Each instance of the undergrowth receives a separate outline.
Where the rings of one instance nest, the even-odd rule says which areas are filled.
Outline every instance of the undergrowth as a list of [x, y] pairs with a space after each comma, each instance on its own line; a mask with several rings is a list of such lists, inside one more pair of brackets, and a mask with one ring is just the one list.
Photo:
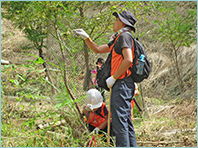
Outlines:
[[[83, 147], [88, 145], [92, 137], [87, 130], [83, 121], [78, 117], [77, 112], [69, 109], [65, 106], [58, 108], [53, 108], [53, 107], [46, 112], [46, 110], [39, 109], [37, 105], [29, 103], [28, 107], [24, 105], [24, 109], [22, 111], [15, 113], [18, 115], [5, 116], [10, 111], [7, 103], [7, 109], [5, 104], [1, 107], [2, 111], [3, 120], [1, 122], [1, 146], [4, 147], [68, 147]], [[170, 117], [167, 117], [152, 115], [148, 118], [142, 117], [135, 105], [134, 110], [134, 118], [133, 122], [136, 134], [136, 136], [139, 146], [149, 146], [149, 144], [143, 144], [139, 141], [167, 141], [169, 137], [161, 135], [163, 132], [170, 131], [174, 129], [178, 129], [181, 131], [184, 129], [191, 129], [195, 128], [197, 124], [195, 119], [193, 117], [189, 118], [184, 116], [185, 117], [179, 117], [175, 119]], [[96, 142], [98, 147], [106, 147], [106, 142], [96, 136]], [[22, 124], [18, 124], [22, 119], [20, 115], [29, 110], [29, 114], [23, 119]], [[43, 101], [39, 101], [36, 103], [42, 103], [43, 108], [48, 105]], [[183, 136], [189, 136], [185, 133], [184, 135], [177, 135], [177, 138], [182, 139]], [[46, 125], [49, 124], [49, 126], [41, 129], [38, 125]], [[55, 125], [62, 120], [66, 120], [63, 124]], [[14, 111], [14, 103], [16, 110], [17, 102], [13, 103], [13, 104], [13, 113]], [[38, 109], [32, 110], [30, 106], [36, 107]], [[157, 101], [155, 105], [156, 109], [159, 106]], [[14, 123], [14, 119], [19, 121]], [[29, 117], [34, 114], [33, 118]], [[50, 107], [54, 105], [50, 103]], [[4, 101], [4, 96], [1, 100]]]

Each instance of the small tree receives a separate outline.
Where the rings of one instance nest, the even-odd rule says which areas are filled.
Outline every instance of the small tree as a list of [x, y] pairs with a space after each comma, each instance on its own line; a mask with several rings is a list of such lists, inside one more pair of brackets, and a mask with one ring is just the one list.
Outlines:
[[[93, 41], [100, 42], [99, 39], [99, 38], [104, 37], [104, 33], [106, 33], [108, 29], [109, 30], [111, 26], [110, 25], [112, 21], [112, 14], [114, 9], [115, 11], [115, 7], [112, 7], [112, 4], [106, 5], [105, 6], [105, 2], [73, 2], [73, 6], [76, 7], [77, 12], [76, 14], [79, 24], [75, 24], [76, 28], [83, 28], [89, 35], [92, 39]], [[86, 70], [86, 75], [84, 81], [83, 88], [84, 90], [88, 90], [90, 88], [91, 76], [91, 72], [89, 64], [89, 53], [88, 55], [89, 50], [88, 47], [84, 41], [83, 42], [83, 47], [85, 60]], [[93, 9], [98, 10], [94, 13], [90, 13], [90, 10], [95, 10]]]
[[[72, 2], [73, 6], [76, 7], [76, 18], [77, 19], [79, 23], [75, 20], [76, 24], [73, 25], [78, 28], [83, 28], [89, 35], [93, 41], [100, 44], [106, 43], [109, 41], [106, 37], [110, 32], [113, 33], [111, 30], [114, 22], [115, 17], [112, 15], [115, 11], [120, 13], [121, 12], [128, 9], [135, 8], [137, 12], [140, 12], [140, 10], [144, 9], [143, 4], [144, 6], [145, 2], [119, 2], [115, 1], [111, 2], [103, 1], [105, 2], [88, 2], [81, 1], [77, 2]], [[84, 54], [86, 67], [86, 75], [84, 81], [83, 89], [86, 90], [89, 88], [91, 72], [89, 64], [89, 56], [88, 51], [89, 51], [88, 47], [85, 42], [83, 42], [84, 46], [83, 45], [84, 50]], [[148, 9], [148, 5], [147, 7], [146, 11]], [[151, 7], [149, 4], [149, 8]]]
[[182, 90], [184, 86], [183, 84], [181, 71], [180, 71], [178, 63], [178, 53], [182, 46], [185, 46], [190, 47], [191, 44], [195, 41], [196, 41], [196, 35], [197, 29], [196, 31], [197, 25], [196, 27], [197, 22], [196, 20], [197, 14], [197, 10], [193, 9], [189, 9], [185, 11], [186, 12], [182, 14], [177, 12], [176, 6], [177, 7], [178, 7], [177, 2], [171, 3], [162, 3], [164, 2], [159, 3], [157, 2], [156, 8], [159, 13], [158, 14], [158, 20], [154, 21], [155, 25], [156, 23], [158, 27], [156, 30], [158, 32], [154, 35], [161, 41], [166, 44], [170, 45], [170, 49], [168, 49], [170, 52], [172, 56], [176, 70], [177, 74], [177, 78], [179, 83], [180, 89]]
[[[3, 3], [3, 6], [6, 11], [4, 14], [2, 11], [2, 16], [7, 19], [12, 21], [13, 25], [18, 28], [24, 32], [26, 37], [33, 43], [35, 50], [36, 48], [39, 52], [39, 57], [43, 59], [44, 60], [43, 52], [43, 48], [47, 48], [44, 41], [47, 37], [48, 26], [49, 20], [53, 21], [53, 14], [59, 10], [63, 12], [62, 10], [57, 8], [59, 2], [55, 2], [29, 1], [24, 1], [20, 2], [14, 1], [10, 1], [8, 2]], [[46, 75], [52, 84], [52, 80], [49, 73], [46, 62], [45, 61], [41, 63], [45, 69]], [[55, 90], [53, 86], [51, 86], [52, 94], [54, 94]]]

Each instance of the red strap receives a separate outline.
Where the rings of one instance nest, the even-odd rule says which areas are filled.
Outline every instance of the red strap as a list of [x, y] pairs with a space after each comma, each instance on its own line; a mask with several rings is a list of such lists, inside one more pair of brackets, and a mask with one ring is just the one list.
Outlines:
[[96, 148], [97, 146], [96, 145], [96, 141], [94, 135], [93, 135], [95, 146]]
[[89, 143], [88, 147], [91, 147], [92, 142], [94, 139], [95, 146], [96, 148], [96, 141], [94, 135], [94, 133], [91, 140]]

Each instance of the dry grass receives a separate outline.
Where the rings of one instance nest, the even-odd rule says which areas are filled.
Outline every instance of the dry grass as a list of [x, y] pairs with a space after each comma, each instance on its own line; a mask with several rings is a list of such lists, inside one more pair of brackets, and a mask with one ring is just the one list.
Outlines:
[[[196, 102], [197, 94], [197, 69], [195, 65], [197, 64], [197, 45], [193, 45], [189, 48], [182, 48], [179, 54], [179, 61], [180, 69], [182, 70], [183, 80], [185, 84], [185, 91], [180, 93], [177, 89], [178, 84], [175, 73], [173, 70], [173, 63], [169, 55], [166, 51], [167, 47], [158, 41], [150, 41], [146, 35], [141, 38], [141, 41], [145, 46], [152, 65], [152, 71], [149, 78], [142, 83], [142, 89], [148, 112], [150, 118], [145, 118], [142, 120], [134, 120], [134, 124], [137, 136], [138, 146], [144, 147], [173, 147], [180, 147], [184, 146], [197, 147], [197, 100]], [[4, 19], [1, 19], [1, 59], [8, 60], [14, 63], [22, 63], [27, 60], [31, 59], [31, 57], [22, 54], [23, 52], [20, 46], [29, 44], [28, 40], [25, 38], [23, 33], [19, 30], [14, 28], [10, 22]], [[84, 61], [83, 51], [82, 54], [76, 55], [75, 60], [77, 66], [81, 67], [79, 75], [71, 78], [75, 82], [76, 90], [76, 97], [82, 97], [85, 93], [82, 88], [85, 75], [85, 65], [81, 62]], [[23, 106], [25, 107], [24, 111], [18, 112], [20, 108], [19, 104], [16, 103], [15, 101], [8, 102], [7, 106], [4, 106], [2, 111], [7, 110], [7, 112], [15, 112], [20, 115], [25, 116], [29, 119], [32, 115], [28, 113], [31, 111], [27, 104]], [[8, 82], [8, 78], [14, 78], [17, 73], [26, 73], [26, 69], [19, 68], [9, 73], [1, 73], [1, 81]], [[95, 69], [95, 62], [98, 57], [106, 57], [106, 55], [99, 55], [94, 53], [90, 53], [90, 63], [91, 68]], [[146, 23], [139, 21], [140, 32], [142, 31], [149, 30], [149, 27], [155, 27], [151, 25], [150, 26]], [[5, 89], [7, 94], [18, 91], [9, 83], [6, 83]], [[76, 130], [75, 138], [80, 138], [83, 132], [80, 128], [72, 124], [72, 128]], [[29, 53], [36, 55], [39, 53], [35, 50], [30, 50]], [[43, 111], [40, 106], [38, 101], [37, 105], [38, 111]], [[173, 100], [166, 103], [162, 102], [165, 100]], [[51, 108], [46, 105], [42, 109]], [[83, 100], [80, 104], [84, 104]], [[16, 124], [16, 120], [12, 121]], [[95, 77], [93, 74], [92, 79]], [[145, 27], [140, 28], [141, 26]]]
[[187, 146], [192, 147], [196, 147], [197, 145], [197, 101], [195, 100], [183, 100], [179, 102], [178, 101], [166, 103], [166, 105], [158, 105], [153, 102], [157, 101], [147, 98], [148, 99], [147, 103], [148, 107], [147, 107], [149, 115], [150, 118], [144, 119], [141, 126], [134, 123], [135, 124], [136, 134], [138, 135], [137, 138], [139, 146], [152, 147], [173, 147], [171, 146], [178, 147]]
[[[196, 147], [197, 143], [197, 102], [196, 100], [186, 101], [188, 100], [174, 101], [168, 102], [166, 103], [161, 100], [161, 102], [157, 102], [156, 99], [147, 98], [147, 102], [146, 103], [149, 115], [149, 118], [143, 118], [143, 120], [134, 119], [133, 123], [135, 128], [138, 146], [145, 147], [173, 147], [171, 146], [181, 147], [185, 146], [192, 147]], [[49, 116], [42, 119], [36, 117], [36, 125], [45, 123], [49, 123], [55, 121], [59, 118], [61, 119], [59, 115], [59, 111], [53, 107], [53, 103], [49, 101], [45, 100], [38, 100], [35, 104], [36, 110], [33, 112], [29, 105], [31, 103], [23, 102], [18, 102], [14, 101], [14, 99], [7, 97], [6, 100], [12, 99], [12, 101], [5, 102], [2, 112], [12, 112], [13, 115], [21, 116], [20, 120], [13, 119], [11, 114], [8, 122], [9, 122], [19, 128], [22, 125], [23, 121], [27, 121], [31, 118], [35, 117], [35, 113], [40, 114], [46, 112], [46, 108], [50, 113], [51, 111], [56, 112], [54, 118]], [[87, 138], [82, 136], [85, 131], [83, 126], [80, 126], [75, 123], [75, 117], [67, 117], [67, 115], [62, 114], [66, 122], [63, 126], [66, 127], [72, 127], [73, 138], [78, 139], [85, 140], [84, 146], [89, 141]], [[62, 123], [61, 125], [56, 126], [57, 130], [53, 128], [50, 128], [48, 133], [56, 135], [56, 139], [60, 141], [62, 138], [58, 135], [63, 132], [67, 142], [67, 135], [71, 132], [62, 127]], [[68, 109], [62, 108], [62, 113]], [[98, 142], [97, 145], [102, 145], [102, 143]], [[27, 130], [31, 129], [26, 125]], [[36, 127], [30, 130], [34, 131]], [[57, 129], [61, 128], [61, 131]], [[161, 105], [163, 103], [166, 105]], [[55, 136], [50, 136], [51, 138]], [[68, 144], [71, 145], [71, 142]]]

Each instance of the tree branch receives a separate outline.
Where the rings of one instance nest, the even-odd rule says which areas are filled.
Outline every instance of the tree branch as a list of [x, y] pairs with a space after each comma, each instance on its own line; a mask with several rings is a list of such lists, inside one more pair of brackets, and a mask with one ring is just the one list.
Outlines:
[[[63, 77], [65, 86], [69, 94], [73, 101], [77, 100], [76, 99], [69, 88], [67, 83], [66, 68], [65, 61], [63, 64]], [[57, 19], [55, 15], [55, 21], [54, 26], [56, 34], [56, 36], [59, 40], [60, 41], [62, 42], [62, 38], [60, 37], [58, 33], [58, 29], [56, 25]], [[77, 102], [75, 102], [75, 105], [78, 112], [82, 120], [83, 117], [79, 106]], [[62, 47], [60, 42], [59, 41], [60, 50], [61, 50], [62, 57], [64, 60], [64, 56]]]

